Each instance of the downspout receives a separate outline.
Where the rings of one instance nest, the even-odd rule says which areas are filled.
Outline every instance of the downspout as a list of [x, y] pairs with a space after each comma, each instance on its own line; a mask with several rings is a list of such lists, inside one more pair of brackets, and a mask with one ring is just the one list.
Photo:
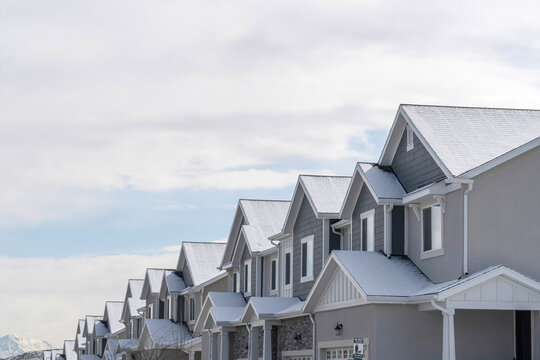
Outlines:
[[[343, 236], [341, 232], [337, 232], [335, 228], [332, 226], [330, 226], [331, 229], [333, 233], [339, 236], [340, 236], [341, 242], [340, 240], [342, 247], [341, 245], [341, 250], [343, 250], [344, 244]], [[350, 248], [349, 250], [351, 250]]]
[[447, 179], [445, 183], [464, 184], [468, 185], [463, 194], [463, 274], [468, 276], [468, 194], [472, 191], [474, 180], [472, 179]]
[[316, 322], [314, 317], [313, 314], [309, 313], [309, 317], [312, 323], [312, 358], [313, 360], [317, 360], [317, 356], [316, 337]]

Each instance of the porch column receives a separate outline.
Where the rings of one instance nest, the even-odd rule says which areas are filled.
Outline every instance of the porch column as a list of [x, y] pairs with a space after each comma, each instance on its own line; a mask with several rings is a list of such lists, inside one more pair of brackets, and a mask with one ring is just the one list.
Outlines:
[[442, 360], [456, 360], [455, 351], [455, 338], [454, 323], [454, 319], [455, 309], [449, 309], [442, 311], [443, 319], [443, 339]]
[[229, 334], [227, 330], [222, 330], [221, 335], [221, 360], [228, 360], [229, 352]]
[[271, 333], [272, 325], [268, 324], [265, 323], [264, 327], [263, 340], [263, 360], [272, 360], [272, 348]]
[[218, 360], [218, 333], [212, 333], [212, 337], [211, 356], [211, 360]]
[[252, 327], [251, 330], [251, 335], [249, 347], [249, 359], [252, 360], [258, 360], [259, 356], [259, 341], [258, 343], [260, 328], [256, 327]]
[[195, 360], [195, 353], [192, 349], [189, 353], [189, 360]]

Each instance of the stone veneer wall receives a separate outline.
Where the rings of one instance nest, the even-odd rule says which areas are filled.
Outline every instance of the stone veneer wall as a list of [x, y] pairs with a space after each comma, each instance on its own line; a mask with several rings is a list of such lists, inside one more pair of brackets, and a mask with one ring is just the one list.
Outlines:
[[249, 339], [248, 332], [245, 326], [241, 326], [236, 328], [236, 332], [232, 333], [233, 337], [233, 347], [232, 351], [233, 355], [233, 360], [240, 359], [248, 359], [248, 348], [247, 350]]
[[[276, 350], [274, 360], [282, 358], [282, 351], [305, 350], [312, 349], [313, 340], [312, 327], [312, 323], [308, 316], [303, 316], [297, 318], [282, 320], [277, 332]], [[301, 340], [296, 342], [295, 338], [296, 334], [301, 334]]]

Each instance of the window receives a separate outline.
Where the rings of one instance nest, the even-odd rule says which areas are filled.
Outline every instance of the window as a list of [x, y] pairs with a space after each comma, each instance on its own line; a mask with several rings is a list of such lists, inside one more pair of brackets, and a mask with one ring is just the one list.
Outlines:
[[313, 239], [314, 239], [313, 235], [309, 235], [311, 236], [306, 237], [301, 240], [301, 282], [313, 280]]
[[234, 272], [233, 275], [233, 292], [237, 292], [236, 293], [240, 292], [240, 287], [239, 274], [238, 272]]
[[246, 260], [244, 263], [244, 293], [248, 295], [250, 294], [251, 290], [251, 258], [250, 260]]
[[277, 270], [277, 259], [272, 259], [271, 262], [271, 291], [275, 292], [277, 288], [277, 275], [278, 277]]
[[165, 301], [160, 299], [159, 301], [158, 316], [159, 319], [164, 319], [165, 317]]
[[407, 141], [406, 146], [406, 150], [409, 151], [413, 149], [414, 149], [414, 135], [413, 131], [409, 125], [407, 125], [406, 130]]
[[147, 319], [152, 319], [153, 311], [153, 304], [151, 304], [148, 306], [148, 310]]
[[327, 349], [326, 352], [326, 359], [328, 360], [333, 359], [344, 360], [353, 359], [353, 348], [351, 347], [352, 348], [347, 348]]
[[375, 239], [374, 223], [375, 211], [373, 208], [372, 210], [365, 212], [360, 215], [361, 223], [361, 251], [375, 251]]
[[195, 320], [196, 305], [195, 298], [191, 297], [193, 298], [190, 298], [190, 320], [193, 321]]
[[290, 286], [292, 282], [292, 268], [291, 253], [290, 251], [285, 253], [285, 283], [286, 287], [290, 287]]
[[421, 222], [422, 240], [422, 246], [423, 252], [421, 258], [426, 258], [441, 255], [443, 254], [442, 241], [442, 210], [439, 204], [435, 204], [430, 206], [422, 208]]

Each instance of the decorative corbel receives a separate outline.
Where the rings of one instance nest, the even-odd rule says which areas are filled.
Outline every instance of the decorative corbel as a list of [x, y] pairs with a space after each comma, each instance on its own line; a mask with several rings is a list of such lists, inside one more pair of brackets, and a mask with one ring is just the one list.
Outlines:
[[442, 195], [434, 195], [434, 197], [437, 201], [441, 208], [443, 214], [445, 213], [446, 209], [446, 196]]
[[409, 204], [409, 207], [413, 210], [415, 215], [416, 215], [417, 219], [420, 223], [421, 219], [420, 214], [420, 205], [418, 204]]

